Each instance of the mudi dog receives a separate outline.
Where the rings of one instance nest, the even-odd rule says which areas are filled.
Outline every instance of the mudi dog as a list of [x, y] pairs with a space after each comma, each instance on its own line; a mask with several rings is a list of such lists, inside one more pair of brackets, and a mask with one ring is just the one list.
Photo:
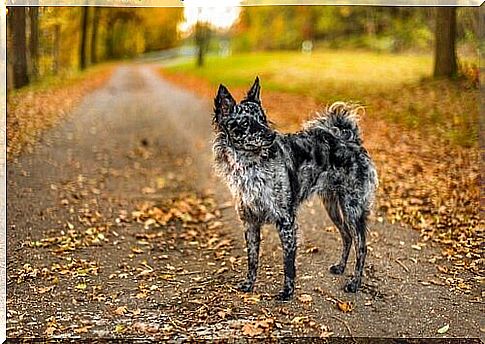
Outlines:
[[348, 292], [356, 292], [360, 287], [366, 255], [366, 235], [367, 221], [373, 202], [378, 184], [377, 172], [369, 155], [363, 146], [356, 118], [358, 108], [349, 104], [338, 102], [331, 105], [316, 119], [306, 123], [302, 131], [292, 134], [283, 134], [271, 129], [261, 102], [259, 78], [257, 78], [244, 99], [238, 104], [225, 86], [220, 85], [215, 100], [213, 123], [215, 134], [213, 145], [216, 172], [224, 178], [235, 199], [237, 212], [244, 226], [248, 260], [247, 279], [238, 287], [243, 291], [252, 291], [257, 273], [260, 243], [260, 227], [265, 224], [275, 224], [283, 247], [284, 273], [284, 286], [276, 298], [280, 300], [289, 300], [294, 292], [297, 223], [295, 218], [300, 204], [314, 194], [321, 198], [328, 214], [341, 234], [343, 248], [339, 263], [329, 267], [332, 274], [343, 274], [353, 241], [355, 246], [356, 260], [354, 275], [345, 285], [344, 290]]

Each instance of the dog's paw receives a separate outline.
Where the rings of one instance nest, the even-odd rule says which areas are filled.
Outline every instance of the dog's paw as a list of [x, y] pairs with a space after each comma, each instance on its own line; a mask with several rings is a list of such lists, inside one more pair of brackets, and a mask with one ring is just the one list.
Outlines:
[[246, 280], [242, 282], [238, 285], [238, 290], [244, 292], [251, 292], [253, 290], [254, 284], [249, 281]]
[[329, 270], [332, 274], [339, 275], [343, 274], [344, 270], [345, 270], [345, 266], [339, 264], [335, 264], [330, 267]]
[[347, 282], [344, 288], [344, 291], [347, 292], [352, 293], [356, 293], [360, 286], [360, 279], [353, 278], [348, 281]]
[[293, 292], [289, 290], [285, 289], [282, 289], [275, 297], [275, 299], [278, 301], [289, 301], [293, 296]]

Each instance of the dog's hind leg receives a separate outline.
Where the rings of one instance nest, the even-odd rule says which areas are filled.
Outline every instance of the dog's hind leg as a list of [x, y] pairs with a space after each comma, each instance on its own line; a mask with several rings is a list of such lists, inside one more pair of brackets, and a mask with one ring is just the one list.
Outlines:
[[354, 238], [355, 242], [356, 262], [355, 266], [354, 275], [346, 284], [344, 288], [345, 292], [356, 292], [360, 286], [364, 268], [365, 261], [367, 253], [366, 238], [366, 227], [367, 215], [368, 214], [364, 213], [354, 221], [352, 225], [355, 230], [352, 231]]
[[350, 229], [346, 223], [343, 212], [338, 203], [330, 202], [326, 203], [324, 201], [327, 212], [329, 216], [339, 231], [341, 235], [342, 243], [342, 251], [340, 261], [336, 264], [332, 265], [329, 269], [331, 273], [339, 275], [342, 274], [345, 270], [349, 255], [352, 244], [352, 237]]
[[293, 296], [296, 271], [295, 267], [296, 249], [296, 237], [297, 225], [294, 218], [290, 220], [285, 220], [277, 223], [277, 227], [282, 245], [283, 251], [284, 273], [284, 284], [282, 289], [277, 296], [277, 300], [284, 301], [289, 300]]
[[245, 237], [247, 249], [248, 263], [248, 269], [247, 276], [246, 280], [242, 282], [239, 286], [239, 290], [246, 292], [252, 291], [253, 289], [257, 274], [258, 263], [259, 259], [260, 241], [260, 233], [261, 225], [258, 223], [246, 222], [244, 223], [245, 231]]

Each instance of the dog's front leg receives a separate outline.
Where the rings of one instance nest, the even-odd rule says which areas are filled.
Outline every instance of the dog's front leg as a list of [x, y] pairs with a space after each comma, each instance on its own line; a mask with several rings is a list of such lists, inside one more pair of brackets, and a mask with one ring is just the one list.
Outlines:
[[296, 271], [295, 267], [296, 249], [296, 237], [297, 225], [294, 218], [289, 221], [284, 221], [278, 224], [277, 225], [283, 250], [284, 272], [284, 286], [277, 296], [277, 300], [284, 301], [289, 300], [293, 296]]
[[253, 290], [254, 285], [256, 278], [259, 258], [260, 240], [260, 231], [261, 225], [258, 223], [244, 222], [245, 232], [245, 236], [247, 249], [248, 263], [248, 269], [247, 276], [246, 280], [242, 282], [239, 286], [240, 291], [249, 292]]

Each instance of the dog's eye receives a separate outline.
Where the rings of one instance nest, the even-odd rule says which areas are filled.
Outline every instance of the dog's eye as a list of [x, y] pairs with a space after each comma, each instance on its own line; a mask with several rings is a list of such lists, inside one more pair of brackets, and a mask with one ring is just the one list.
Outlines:
[[233, 133], [236, 135], [240, 136], [244, 134], [245, 130], [243, 128], [237, 127], [233, 129]]

